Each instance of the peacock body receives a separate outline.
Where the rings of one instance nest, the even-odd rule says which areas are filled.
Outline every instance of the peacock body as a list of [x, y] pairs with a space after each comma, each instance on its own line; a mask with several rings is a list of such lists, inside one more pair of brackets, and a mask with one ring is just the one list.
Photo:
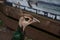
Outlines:
[[19, 25], [17, 29], [13, 34], [12, 40], [24, 40], [24, 32], [23, 34], [21, 27], [20, 29]]

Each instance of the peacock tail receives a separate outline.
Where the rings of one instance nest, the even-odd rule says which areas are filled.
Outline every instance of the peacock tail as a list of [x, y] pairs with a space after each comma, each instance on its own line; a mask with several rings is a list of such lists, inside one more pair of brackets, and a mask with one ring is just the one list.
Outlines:
[[18, 26], [17, 30], [13, 33], [13, 35], [12, 40], [24, 40], [24, 32], [21, 30], [23, 29]]

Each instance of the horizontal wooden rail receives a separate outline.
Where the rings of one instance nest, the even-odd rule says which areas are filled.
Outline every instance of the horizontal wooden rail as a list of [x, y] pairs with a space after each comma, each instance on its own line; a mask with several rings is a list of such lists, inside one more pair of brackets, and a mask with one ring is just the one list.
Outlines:
[[[34, 28], [37, 30], [47, 33], [47, 34], [51, 35], [57, 38], [60, 38], [60, 36], [59, 35], [56, 35], [54, 33], [49, 32], [43, 29], [36, 27], [36, 23], [34, 27], [33, 25], [29, 25], [30, 27]], [[5, 20], [8, 21], [10, 19], [14, 20], [13, 22], [11, 21], [13, 24], [10, 25], [14, 25], [16, 23], [16, 25], [18, 25], [18, 23], [17, 23], [18, 22], [18, 19], [12, 17], [5, 14], [3, 13], [2, 14], [8, 18], [8, 20]], [[11, 26], [9, 25], [11, 23], [7, 24], [7, 22], [5, 22], [6, 24], [9, 25], [8, 28], [12, 29], [12, 30], [15, 30], [17, 26]], [[4, 20], [4, 19], [3, 19]], [[17, 22], [16, 21], [17, 21]], [[13, 22], [14, 22], [14, 23]]]

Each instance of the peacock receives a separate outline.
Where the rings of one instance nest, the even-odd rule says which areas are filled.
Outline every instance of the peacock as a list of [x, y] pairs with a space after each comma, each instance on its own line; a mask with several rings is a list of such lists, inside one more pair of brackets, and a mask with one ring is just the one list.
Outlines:
[[39, 22], [40, 24], [40, 21], [32, 16], [31, 14], [25, 14], [21, 15], [21, 16], [19, 20], [19, 25], [13, 35], [12, 40], [24, 40], [25, 36], [25, 28], [30, 24], [34, 23], [35, 22]]
[[[21, 13], [20, 15], [22, 16], [19, 18], [19, 26], [17, 27], [16, 31], [14, 31], [13, 35], [11, 40], [24, 40], [25, 37], [25, 28], [30, 24], [34, 23], [34, 22], [39, 22], [40, 23], [40, 21], [38, 19], [34, 18], [31, 14], [23, 14], [23, 12], [20, 10]], [[0, 1], [0, 3], [4, 3], [4, 1]], [[20, 3], [18, 2], [18, 5], [20, 5]], [[20, 7], [20, 6], [19, 6]]]

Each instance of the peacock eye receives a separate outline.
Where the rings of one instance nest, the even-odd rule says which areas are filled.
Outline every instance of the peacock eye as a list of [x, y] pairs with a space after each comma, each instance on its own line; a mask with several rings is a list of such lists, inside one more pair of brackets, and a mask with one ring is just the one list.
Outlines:
[[30, 18], [25, 18], [25, 21], [28, 21], [29, 19]]

